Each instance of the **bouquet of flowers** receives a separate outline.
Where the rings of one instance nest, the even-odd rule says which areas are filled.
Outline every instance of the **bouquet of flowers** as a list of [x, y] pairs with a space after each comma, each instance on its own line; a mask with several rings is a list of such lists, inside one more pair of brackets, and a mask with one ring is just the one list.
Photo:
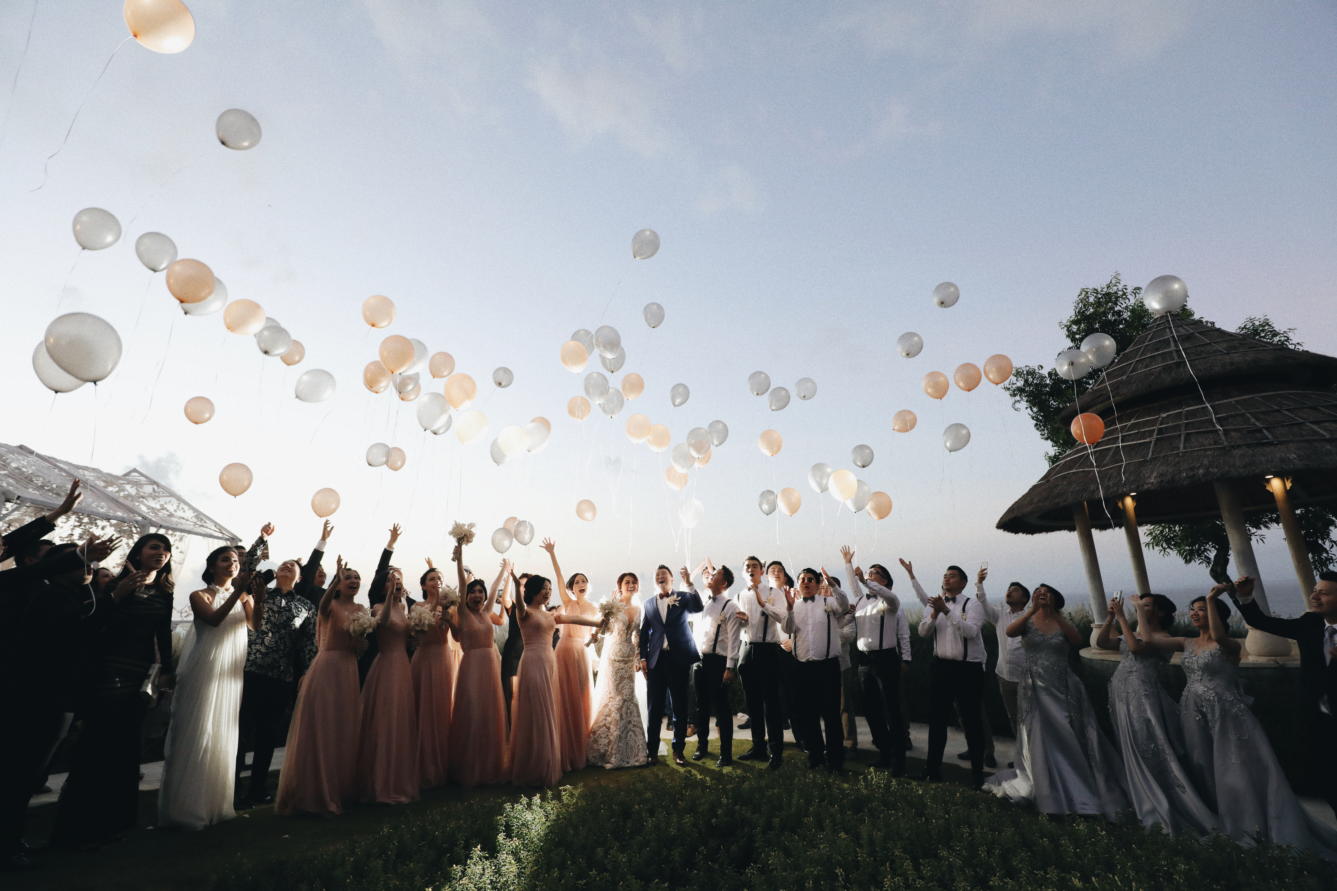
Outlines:
[[606, 635], [614, 619], [621, 613], [623, 606], [615, 597], [610, 597], [599, 604], [599, 611], [600, 623], [587, 642], [586, 646], [593, 646]]
[[428, 604], [424, 602], [418, 602], [410, 609], [408, 615], [408, 622], [411, 633], [422, 634], [436, 629], [439, 625], [441, 614], [441, 607]]
[[450, 531], [450, 535], [461, 545], [467, 545], [473, 542], [475, 538], [475, 523], [464, 524], [457, 521], [453, 525]]
[[444, 586], [439, 597], [440, 608], [443, 610], [448, 610], [458, 604], [460, 600], [460, 596], [458, 590], [452, 586]]
[[362, 609], [354, 613], [349, 617], [348, 630], [353, 637], [365, 638], [374, 632], [378, 624], [378, 620], [368, 610]]

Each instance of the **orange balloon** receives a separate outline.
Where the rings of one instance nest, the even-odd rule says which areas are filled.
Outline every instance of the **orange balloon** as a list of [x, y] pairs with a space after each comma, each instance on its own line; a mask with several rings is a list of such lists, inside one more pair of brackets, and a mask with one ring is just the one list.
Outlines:
[[652, 424], [650, 434], [646, 441], [647, 445], [655, 452], [662, 452], [669, 447], [671, 440], [671, 431], [666, 425], [658, 424]]
[[634, 443], [644, 442], [650, 436], [652, 424], [648, 416], [637, 412], [629, 417], [626, 427], [626, 433], [630, 441]]
[[1070, 431], [1078, 442], [1089, 446], [1098, 443], [1104, 435], [1106, 425], [1098, 414], [1088, 412], [1079, 414], [1074, 418], [1070, 425]]
[[247, 299], [239, 299], [229, 302], [224, 310], [224, 323], [226, 328], [233, 333], [249, 335], [255, 334], [263, 327], [266, 316], [262, 307], [254, 301]]
[[311, 508], [318, 518], [327, 518], [338, 510], [341, 500], [337, 491], [331, 488], [325, 487], [316, 491], [311, 500]]
[[294, 339], [288, 349], [281, 356], [281, 361], [287, 366], [294, 366], [304, 360], [305, 354], [305, 349], [303, 344], [299, 341]]
[[379, 393], [388, 388], [391, 382], [391, 375], [387, 368], [378, 360], [374, 360], [365, 366], [363, 377], [365, 387], [373, 393]]
[[773, 429], [767, 429], [760, 434], [758, 441], [758, 447], [765, 454], [769, 456], [773, 456], [779, 453], [783, 445], [783, 440], [781, 434], [777, 431]]
[[976, 388], [981, 380], [981, 372], [978, 366], [968, 362], [958, 366], [954, 373], [954, 382], [959, 389], [968, 392]]
[[362, 305], [362, 316], [365, 322], [373, 328], [386, 328], [394, 321], [396, 309], [393, 300], [383, 295], [373, 295], [365, 300]]
[[1013, 364], [1009, 357], [1003, 354], [995, 354], [986, 359], [983, 368], [984, 375], [993, 385], [1000, 385], [1010, 378], [1013, 372]]
[[563, 343], [560, 352], [560, 361], [567, 370], [577, 374], [584, 369], [588, 361], [588, 353], [583, 344], [578, 341], [573, 340]]
[[184, 51], [193, 41], [195, 34], [195, 23], [190, 11], [181, 0], [125, 0], [123, 7], [123, 18], [130, 33], [144, 47], [158, 53], [173, 54]]
[[583, 499], [578, 502], [576, 509], [577, 517], [587, 522], [592, 522], [595, 518], [597, 514], [597, 509], [594, 503], [588, 499]]
[[183, 304], [191, 304], [203, 302], [213, 295], [215, 287], [215, 277], [210, 267], [200, 261], [188, 258], [175, 260], [166, 269], [166, 284], [173, 297]]
[[391, 447], [387, 455], [386, 466], [392, 471], [399, 471], [406, 465], [406, 454], [402, 448], [396, 447]]
[[893, 417], [892, 424], [893, 431], [900, 433], [907, 433], [913, 430], [917, 423], [917, 418], [914, 412], [908, 409], [904, 409], [896, 412]]
[[588, 399], [583, 396], [575, 396], [568, 400], [567, 409], [568, 414], [574, 419], [578, 420], [584, 420], [591, 413], [591, 405]]
[[439, 379], [447, 378], [454, 372], [456, 364], [452, 355], [445, 352], [436, 352], [430, 358], [428, 364], [429, 372], [432, 378]]
[[413, 343], [407, 338], [401, 335], [391, 335], [384, 338], [379, 348], [379, 357], [382, 363], [389, 372], [394, 373], [402, 372], [413, 363], [414, 355]]
[[924, 393], [934, 399], [942, 399], [949, 390], [949, 382], [945, 374], [935, 371], [924, 374], [922, 385]]
[[190, 422], [197, 425], [203, 424], [214, 418], [215, 408], [213, 403], [209, 398], [202, 396], [191, 397], [185, 404], [184, 409], [185, 415]]
[[665, 469], [665, 476], [667, 484], [672, 488], [676, 490], [680, 490], [684, 488], [687, 483], [689, 478], [687, 473], [679, 471], [674, 467], [670, 465]]
[[466, 373], [456, 373], [447, 378], [444, 388], [444, 393], [451, 406], [456, 409], [464, 408], [473, 401], [477, 394], [477, 386], [473, 378]]
[[626, 399], [634, 399], [643, 394], [645, 386], [643, 378], [638, 373], [629, 373], [623, 377], [620, 389]]
[[234, 497], [241, 495], [249, 489], [253, 481], [253, 474], [247, 465], [235, 462], [227, 465], [220, 471], [219, 482], [223, 490]]
[[704, 467], [710, 462], [712, 455], [712, 450], [709, 449], [702, 455], [696, 458], [695, 463], [697, 467]]
[[865, 510], [877, 520], [882, 520], [889, 516], [892, 510], [892, 501], [889, 495], [881, 490], [873, 493]]
[[793, 516], [799, 509], [801, 505], [801, 496], [797, 489], [790, 487], [786, 487], [781, 490], [777, 497], [778, 504], [782, 512], [787, 516]]

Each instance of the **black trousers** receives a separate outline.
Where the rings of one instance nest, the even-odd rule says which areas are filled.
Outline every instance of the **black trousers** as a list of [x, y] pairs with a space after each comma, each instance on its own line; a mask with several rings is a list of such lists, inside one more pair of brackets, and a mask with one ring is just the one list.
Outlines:
[[960, 716], [971, 757], [972, 782], [976, 786], [983, 785], [983, 766], [984, 750], [980, 720], [980, 707], [985, 669], [981, 663], [946, 660], [934, 657], [930, 666], [930, 694], [931, 704], [926, 773], [930, 779], [940, 779], [943, 756], [947, 738], [947, 728], [954, 705]]
[[723, 678], [727, 665], [726, 657], [722, 655], [704, 654], [695, 672], [696, 710], [695, 723], [699, 745], [704, 749], [708, 744], [710, 716], [714, 715], [719, 736], [721, 758], [732, 759], [733, 714], [730, 702], [730, 690], [732, 683], [726, 683]]
[[672, 746], [673, 752], [682, 752], [685, 746], [688, 717], [688, 700], [689, 678], [692, 662], [677, 659], [670, 653], [661, 653], [655, 665], [649, 669], [647, 680], [648, 713], [647, 732], [647, 751], [652, 756], [657, 756], [660, 743], [659, 735], [665, 708], [665, 693], [668, 693], [668, 704], [674, 727]]
[[798, 703], [799, 682], [797, 669], [798, 661], [793, 655], [782, 647], [779, 661], [782, 711], [785, 719], [789, 721], [793, 736], [800, 749], [806, 751], [806, 747], [802, 735], [802, 723], [798, 718], [800, 707]]
[[1333, 758], [1337, 750], [1337, 717], [1319, 712], [1311, 716], [1310, 739], [1310, 752], [1311, 768], [1318, 781], [1319, 792], [1337, 815], [1337, 761]]
[[797, 686], [795, 697], [798, 712], [796, 726], [802, 727], [802, 736], [810, 765], [826, 764], [834, 769], [843, 766], [844, 754], [840, 706], [842, 677], [839, 659], [834, 657], [823, 661], [797, 661], [795, 675]]
[[257, 800], [265, 795], [274, 750], [285, 736], [287, 711], [293, 700], [294, 683], [251, 672], [245, 672], [240, 713], [240, 730], [243, 743], [238, 748], [238, 771], [244, 763], [246, 747], [245, 740], [250, 739], [253, 754], [247, 797]]
[[133, 679], [126, 679], [122, 692], [100, 695], [81, 714], [82, 726], [72, 754], [69, 774], [61, 791], [56, 822], [53, 832], [53, 843], [67, 845], [101, 841], [127, 831], [137, 824], [138, 812], [141, 736], [147, 708]]
[[0, 772], [0, 857], [4, 857], [16, 850], [21, 839], [29, 801], [46, 774], [46, 768], [53, 750], [68, 728], [72, 717], [52, 694], [48, 700], [21, 695], [13, 713], [17, 718], [0, 738], [0, 763], [5, 766]]
[[769, 734], [769, 753], [772, 758], [781, 758], [784, 744], [781, 669], [781, 657], [788, 657], [778, 643], [749, 644], [739, 671], [746, 699], [746, 708], [750, 719], [753, 749], [758, 752], [767, 752]]
[[902, 716], [900, 698], [900, 671], [901, 661], [897, 650], [885, 649], [868, 653], [860, 652], [858, 670], [866, 718], [882, 764], [891, 766], [893, 772], [899, 775], [905, 771], [905, 752], [902, 744], [906, 730]]

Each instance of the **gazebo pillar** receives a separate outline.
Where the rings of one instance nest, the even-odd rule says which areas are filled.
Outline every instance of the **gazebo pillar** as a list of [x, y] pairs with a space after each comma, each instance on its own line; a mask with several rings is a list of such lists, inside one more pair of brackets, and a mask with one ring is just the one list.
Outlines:
[[[1245, 522], [1243, 509], [1239, 495], [1231, 481], [1214, 481], [1214, 486], [1222, 519], [1233, 554], [1236, 570], [1255, 579], [1254, 599], [1264, 612], [1270, 614], [1265, 591]], [[1246, 640], [1246, 648], [1250, 656], [1262, 658], [1283, 658], [1291, 656], [1290, 641], [1250, 627]]]
[[1290, 479], [1271, 475], [1267, 480], [1267, 484], [1274, 497], [1293, 565], [1303, 598], [1312, 591], [1315, 584], [1315, 577], [1299, 522], [1289, 497]]
[[1074, 519], [1088, 585], [1093, 625], [1091, 645], [1095, 646], [1096, 637], [1107, 619], [1108, 607], [1090, 520], [1087, 504], [1082, 502], [1073, 506]]
[[1124, 515], [1124, 530], [1134, 573], [1138, 595], [1151, 594], [1151, 588], [1137, 522], [1134, 496], [1130, 493], [1120, 500]]

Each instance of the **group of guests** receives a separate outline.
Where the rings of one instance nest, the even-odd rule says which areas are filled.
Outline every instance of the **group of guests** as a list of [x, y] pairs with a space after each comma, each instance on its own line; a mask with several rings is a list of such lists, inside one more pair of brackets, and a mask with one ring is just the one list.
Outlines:
[[[672, 723], [671, 758], [684, 765], [689, 724], [698, 736], [693, 759], [710, 757], [710, 721], [716, 721], [719, 766], [734, 764], [732, 687], [742, 683], [752, 744], [736, 757], [782, 768], [787, 723], [810, 768], [844, 769], [849, 677], [855, 677], [880, 767], [904, 776], [907, 732], [899, 675], [910, 656], [907, 614], [884, 565], [856, 566], [852, 549], [842, 547], [844, 578], [806, 567], [793, 579], [780, 561], [744, 560], [740, 585], [729, 567], [706, 562], [694, 571], [657, 567], [653, 594], [641, 600], [637, 574], [621, 573], [613, 596], [595, 606], [585, 574], [563, 577], [552, 540], [544, 540], [555, 577], [520, 573], [505, 559], [491, 587], [464, 566], [472, 531], [456, 529], [454, 588], [429, 558], [414, 600], [394, 559], [400, 528], [394, 525], [361, 605], [362, 576], [339, 558], [329, 579], [321, 565], [333, 528], [327, 521], [310, 556], [264, 571], [272, 525], [246, 550], [222, 546], [208, 555], [200, 589], [190, 593], [192, 626], [173, 667], [171, 541], [155, 533], [137, 540], [118, 574], [92, 568], [119, 546], [113, 538], [57, 545], [43, 538], [79, 500], [77, 481], [60, 508], [4, 537], [5, 554], [16, 566], [0, 573], [0, 595], [23, 616], [24, 632], [7, 652], [18, 730], [6, 736], [2, 836], [13, 865], [24, 861], [23, 815], [73, 717], [79, 720], [52, 843], [72, 847], [99, 846], [135, 825], [143, 719], [158, 690], [173, 687], [158, 824], [197, 829], [235, 816], [235, 807], [275, 801], [278, 814], [338, 815], [353, 802], [402, 803], [443, 784], [547, 787], [582, 766], [637, 767], [658, 762], [663, 718]], [[1116, 597], [1096, 643], [1124, 654], [1110, 685], [1111, 740], [1102, 730], [1068, 655], [1083, 644], [1053, 586], [1009, 584], [1002, 605], [989, 602], [982, 566], [971, 598], [964, 570], [950, 565], [932, 597], [902, 559], [923, 612], [918, 634], [932, 641], [927, 781], [939, 781], [953, 711], [965, 732], [973, 785], [982, 788], [992, 754], [983, 716], [986, 623], [998, 633], [997, 683], [1018, 743], [1015, 764], [989, 778], [988, 789], [1050, 813], [1114, 816], [1131, 810], [1143, 824], [1175, 833], [1222, 832], [1243, 843], [1261, 839], [1337, 855], [1337, 837], [1306, 818], [1238, 684], [1239, 643], [1226, 632], [1228, 594], [1252, 626], [1298, 640], [1314, 768], [1337, 813], [1337, 574], [1324, 573], [1310, 596], [1310, 612], [1294, 620], [1269, 617], [1252, 602], [1252, 579], [1218, 586], [1190, 606], [1196, 638], [1173, 635], [1174, 603], [1159, 594], [1135, 599], [1136, 624]], [[1163, 686], [1162, 667], [1179, 651], [1189, 684], [1177, 705]], [[286, 734], [285, 755], [274, 796], [268, 786], [273, 755]], [[252, 755], [247, 783], [238, 796], [248, 748]]]

